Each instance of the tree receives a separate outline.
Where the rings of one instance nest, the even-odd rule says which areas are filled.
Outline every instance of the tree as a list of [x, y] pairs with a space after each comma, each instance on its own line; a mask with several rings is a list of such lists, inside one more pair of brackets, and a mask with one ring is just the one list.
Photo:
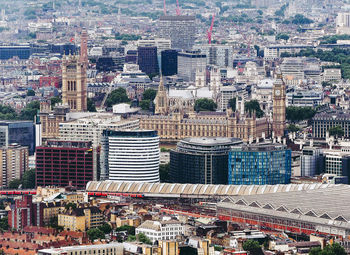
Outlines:
[[10, 181], [8, 187], [10, 189], [18, 189], [18, 188], [21, 184], [21, 180], [19, 179], [14, 179]]
[[286, 40], [286, 42], [289, 38], [289, 35], [282, 33], [280, 33], [276, 35], [276, 40]]
[[344, 134], [344, 132], [341, 126], [337, 126], [329, 128], [329, 130], [328, 131], [330, 136], [339, 137], [343, 136]]
[[66, 211], [67, 210], [71, 209], [69, 208], [76, 209], [77, 207], [78, 206], [74, 203], [71, 203], [71, 202], [65, 205], [65, 207]]
[[27, 92], [27, 96], [35, 96], [35, 91], [31, 89], [30, 88]]
[[151, 101], [147, 99], [148, 100], [143, 100], [140, 102], [140, 106], [142, 110], [150, 110], [152, 107], [153, 102], [151, 102]]
[[345, 250], [340, 244], [336, 243], [335, 243], [331, 245], [327, 245], [322, 251], [322, 249], [318, 247], [316, 248], [312, 248], [309, 253], [309, 255], [345, 255], [347, 254]]
[[96, 108], [94, 101], [92, 99], [88, 98], [87, 101], [87, 110], [90, 112], [95, 112], [97, 111]]
[[50, 99], [51, 103], [51, 108], [52, 110], [57, 103], [61, 103], [62, 101], [62, 99], [58, 96], [54, 97], [53, 97]]
[[135, 239], [137, 239], [135, 235], [129, 235], [127, 239], [128, 242], [132, 242], [137, 240]]
[[24, 120], [33, 120], [37, 113], [40, 109], [40, 102], [38, 101], [32, 101], [20, 112], [19, 119]]
[[236, 110], [236, 98], [231, 98], [233, 99], [230, 99], [228, 103], [230, 108], [231, 108], [234, 113]]
[[295, 132], [300, 131], [300, 128], [294, 124], [290, 124], [289, 126], [288, 124], [287, 130], [290, 132]]
[[128, 97], [125, 89], [120, 87], [113, 91], [109, 94], [106, 100], [106, 103], [107, 107], [110, 107], [116, 104], [125, 103], [131, 102], [130, 101], [130, 99]]
[[290, 121], [295, 122], [303, 120], [308, 120], [313, 118], [316, 113], [316, 110], [311, 107], [302, 107], [290, 106], [286, 108], [286, 118]]
[[255, 112], [257, 118], [260, 118], [264, 116], [264, 112], [261, 110], [259, 102], [256, 100], [253, 100], [245, 102], [244, 107], [245, 107], [245, 111], [251, 113]]
[[148, 100], [153, 101], [155, 98], [157, 94], [157, 91], [153, 89], [147, 89], [143, 92], [143, 96], [142, 99], [144, 100]]
[[262, 250], [258, 242], [257, 241], [249, 240], [243, 243], [243, 248], [245, 251], [249, 251], [251, 255], [260, 255], [265, 254], [262, 251]]
[[109, 234], [112, 230], [111, 226], [107, 223], [105, 223], [97, 228], [100, 230], [105, 234]]
[[138, 241], [146, 244], [152, 244], [152, 241], [143, 233], [141, 233], [137, 235], [137, 237]]
[[169, 175], [170, 165], [169, 163], [167, 164], [160, 164], [159, 167], [160, 182], [167, 182], [169, 179]]
[[118, 232], [121, 231], [127, 231], [128, 233], [128, 235], [133, 235], [134, 237], [135, 233], [135, 227], [127, 225], [124, 225], [118, 228], [116, 228], [117, 233]]
[[5, 230], [5, 231], [9, 229], [8, 221], [8, 217], [7, 216], [0, 219], [0, 228], [1, 230]]
[[24, 172], [23, 176], [22, 177], [21, 184], [22, 182], [22, 187], [25, 189], [30, 189], [35, 188], [35, 169], [31, 169], [29, 170]]
[[195, 105], [194, 107], [195, 111], [199, 112], [200, 111], [215, 111], [217, 107], [216, 103], [213, 100], [205, 98], [203, 98], [195, 101]]
[[92, 228], [87, 231], [87, 234], [89, 238], [92, 242], [97, 239], [104, 239], [105, 237], [105, 235], [100, 229], [96, 228]]

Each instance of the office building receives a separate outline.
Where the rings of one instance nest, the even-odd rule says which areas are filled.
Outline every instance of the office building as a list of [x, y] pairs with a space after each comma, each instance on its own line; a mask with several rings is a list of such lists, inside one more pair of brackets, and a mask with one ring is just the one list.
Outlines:
[[300, 90], [296, 90], [296, 91], [288, 93], [287, 96], [287, 100], [288, 106], [305, 107], [310, 107], [314, 108], [323, 103], [323, 92], [321, 91], [316, 91]]
[[15, 179], [20, 179], [25, 171], [29, 170], [28, 165], [28, 160], [29, 156], [28, 147], [22, 146], [18, 144], [10, 144], [9, 146], [0, 148], [0, 160], [1, 158], [0, 167], [0, 177], [1, 175], [0, 183], [0, 187], [4, 188], [7, 187], [10, 182]]
[[99, 179], [99, 170], [98, 166], [99, 160], [99, 153], [98, 149], [92, 147], [91, 142], [58, 141], [48, 141], [46, 146], [40, 146], [36, 148], [36, 186], [39, 186], [43, 187], [48, 186], [65, 187], [71, 184], [78, 189], [84, 189], [88, 181], [90, 181]]
[[191, 50], [194, 44], [196, 37], [196, 23], [195, 16], [183, 16], [185, 15], [170, 16], [161, 16], [159, 22], [159, 35], [161, 38], [170, 39], [171, 43], [171, 47], [174, 49]]
[[171, 49], [171, 43], [170, 39], [167, 39], [158, 38], [154, 39], [142, 39], [138, 40], [137, 45], [139, 47], [157, 47], [158, 56], [162, 51], [166, 50]]
[[329, 110], [329, 111], [318, 113], [312, 118], [312, 131], [313, 137], [318, 138], [326, 138], [327, 136], [327, 132], [330, 128], [334, 127], [339, 126], [341, 127], [344, 133], [344, 137], [346, 138], [350, 138], [350, 113], [345, 111], [346, 112], [335, 110]]
[[146, 73], [148, 75], [154, 75], [159, 73], [159, 67], [157, 53], [157, 47], [153, 46], [147, 46], [145, 47], [138, 47], [138, 53], [137, 62], [141, 71]]
[[170, 50], [165, 50], [161, 52], [161, 71], [163, 76], [169, 76], [177, 74], [177, 67], [178, 63], [177, 61], [178, 55], [178, 51], [169, 49]]
[[184, 79], [184, 81], [190, 81], [194, 82], [195, 81], [196, 71], [198, 69], [205, 69], [206, 67], [206, 55], [202, 53], [199, 52], [201, 51], [187, 51], [183, 52], [179, 52], [178, 55], [178, 75], [179, 77]]
[[230, 100], [234, 98], [240, 97], [244, 99], [245, 101], [248, 97], [248, 92], [245, 85], [236, 85], [232, 86], [223, 86], [220, 88], [219, 99], [219, 103], [218, 105], [221, 111], [222, 110], [223, 111], [229, 108], [230, 108], [229, 103]]
[[99, 146], [101, 142], [101, 138], [103, 130], [133, 130], [139, 128], [139, 120], [130, 118], [131, 119], [122, 119], [121, 116], [116, 115], [107, 113], [108, 114], [102, 114], [96, 113], [89, 116], [76, 119], [69, 121], [59, 123], [59, 136], [61, 140], [70, 141], [84, 141], [86, 142], [91, 141], [93, 146], [95, 147]]
[[118, 53], [113, 55], [105, 56], [98, 57], [96, 64], [96, 69], [100, 72], [112, 72], [119, 71], [123, 70], [123, 68], [125, 61], [125, 56], [121, 54]]
[[159, 159], [160, 155], [159, 142], [159, 138], [156, 131], [136, 130], [122, 131], [104, 130], [101, 140], [102, 140], [101, 153], [101, 179], [106, 179], [120, 181], [151, 182], [159, 182]]
[[301, 164], [301, 176], [308, 176], [312, 177], [318, 174], [320, 174], [324, 172], [325, 168], [324, 161], [323, 150], [319, 148], [309, 147], [304, 147], [302, 151], [302, 154], [300, 159], [301, 161], [300, 166]]
[[29, 59], [29, 58], [31, 54], [31, 50], [29, 45], [19, 45], [15, 46], [0, 46], [0, 59], [2, 60], [6, 60], [10, 59], [14, 57], [18, 57], [20, 59]]
[[323, 76], [323, 80], [326, 82], [336, 82], [341, 80], [342, 78], [341, 73], [341, 69], [339, 68], [325, 68], [324, 71]]
[[207, 65], [214, 65], [220, 67], [233, 67], [233, 46], [231, 45], [213, 45], [209, 44], [207, 45], [195, 45], [193, 48], [196, 50], [200, 50], [201, 52], [202, 53], [206, 55]]
[[65, 255], [70, 254], [68, 255], [83, 254], [98, 254], [119, 255], [123, 255], [124, 253], [123, 243], [113, 242], [112, 243], [104, 244], [88, 245], [66, 246], [68, 247], [52, 248], [42, 249], [38, 251], [38, 255]]
[[35, 130], [34, 125], [32, 121], [7, 121], [3, 120], [5, 121], [0, 121], [0, 147], [7, 147], [11, 144], [16, 144], [27, 147], [30, 155], [33, 155], [35, 150]]
[[330, 174], [336, 176], [344, 176], [349, 178], [350, 176], [350, 153], [347, 151], [336, 149], [330, 149], [328, 150], [324, 150], [323, 154], [324, 156], [325, 171], [323, 171], [327, 174]]
[[287, 85], [299, 85], [304, 78], [304, 60], [301, 58], [284, 58], [281, 64], [281, 71], [283, 75], [283, 77]]
[[187, 138], [178, 142], [176, 149], [170, 151], [170, 170], [169, 174], [171, 183], [189, 183], [212, 184], [228, 184], [228, 156], [231, 146], [242, 144], [242, 140], [235, 138], [227, 138], [217, 137], [215, 138]]
[[141, 233], [145, 234], [152, 242], [153, 244], [155, 241], [166, 240], [176, 240], [176, 239], [184, 234], [184, 228], [181, 222], [175, 220], [163, 221], [155, 221], [147, 220], [135, 229], [137, 230], [135, 231], [136, 235], [140, 234]]
[[338, 15], [336, 19], [336, 33], [339, 34], [350, 34], [350, 13], [338, 13]]
[[278, 144], [252, 144], [233, 147], [229, 155], [229, 164], [228, 183], [235, 185], [263, 185], [286, 184], [290, 183], [291, 173], [291, 150], [286, 148], [286, 146]]

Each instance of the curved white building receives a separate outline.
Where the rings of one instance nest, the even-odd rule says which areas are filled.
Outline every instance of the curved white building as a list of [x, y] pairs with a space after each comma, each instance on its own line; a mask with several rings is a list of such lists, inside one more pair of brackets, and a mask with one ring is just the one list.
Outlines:
[[159, 160], [160, 156], [159, 143], [159, 138], [156, 131], [144, 131], [140, 130], [130, 131], [119, 131], [105, 130], [103, 133], [101, 157], [101, 179], [107, 179], [117, 181], [149, 182], [159, 182]]

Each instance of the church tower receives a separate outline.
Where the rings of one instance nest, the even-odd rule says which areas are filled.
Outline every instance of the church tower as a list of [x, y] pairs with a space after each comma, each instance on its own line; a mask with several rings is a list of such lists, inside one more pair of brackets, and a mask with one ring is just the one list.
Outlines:
[[68, 105], [73, 113], [74, 112], [87, 111], [87, 67], [88, 63], [87, 46], [87, 32], [83, 29], [81, 36], [81, 43], [80, 56], [74, 55], [64, 56], [62, 63], [62, 100], [63, 104]]
[[162, 76], [160, 78], [160, 83], [159, 85], [157, 94], [155, 98], [155, 114], [165, 115], [168, 114], [168, 102], [167, 93], [165, 89]]
[[272, 128], [275, 137], [283, 137], [286, 124], [286, 87], [282, 77], [282, 74], [278, 74], [276, 78], [277, 78], [273, 86], [273, 119]]
[[196, 88], [200, 88], [206, 86], [206, 68], [200, 67], [201, 68], [197, 68], [196, 71], [195, 82], [195, 86]]

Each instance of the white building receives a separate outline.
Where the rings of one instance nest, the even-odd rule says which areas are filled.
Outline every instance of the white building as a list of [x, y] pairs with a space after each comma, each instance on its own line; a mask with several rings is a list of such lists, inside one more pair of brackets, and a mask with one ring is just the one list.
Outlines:
[[141, 182], [159, 182], [159, 163], [160, 159], [159, 138], [156, 131], [138, 130], [128, 130], [122, 131], [104, 130], [101, 140], [101, 179], [106, 180], [122, 181]]
[[137, 44], [139, 48], [140, 47], [155, 46], [157, 47], [157, 51], [158, 55], [161, 51], [168, 49], [171, 49], [171, 40], [169, 39], [157, 38], [155, 39], [146, 39], [138, 40]]
[[158, 240], [173, 240], [177, 238], [177, 236], [180, 236], [184, 234], [184, 228], [182, 224], [178, 221], [174, 220], [164, 221], [153, 221], [147, 220], [138, 227], [136, 229], [136, 234], [144, 233], [152, 242], [154, 242]]
[[336, 81], [340, 81], [341, 79], [341, 69], [339, 68], [327, 68], [325, 69], [324, 70], [323, 79], [325, 82]]
[[287, 106], [308, 107], [315, 107], [323, 103], [323, 92], [321, 91], [314, 91], [298, 90], [290, 93], [287, 93]]
[[62, 140], [71, 141], [92, 141], [94, 147], [99, 145], [103, 130], [109, 129], [112, 130], [122, 130], [139, 129], [139, 119], [129, 119], [123, 120], [120, 116], [107, 113], [103, 114], [101, 113], [97, 113], [94, 115], [70, 121], [64, 122], [59, 124], [59, 136]]
[[283, 75], [284, 82], [288, 85], [297, 85], [301, 83], [304, 78], [304, 62], [302, 58], [285, 58], [282, 63], [281, 66], [281, 71]]
[[339, 13], [336, 19], [336, 33], [339, 34], [350, 34], [350, 13]]
[[119, 255], [123, 255], [123, 243], [114, 242], [112, 243], [105, 244], [91, 245], [85, 245], [71, 246], [56, 248], [43, 249], [38, 251], [38, 255], [75, 255], [80, 254], [78, 255], [85, 254], [98, 254]]

